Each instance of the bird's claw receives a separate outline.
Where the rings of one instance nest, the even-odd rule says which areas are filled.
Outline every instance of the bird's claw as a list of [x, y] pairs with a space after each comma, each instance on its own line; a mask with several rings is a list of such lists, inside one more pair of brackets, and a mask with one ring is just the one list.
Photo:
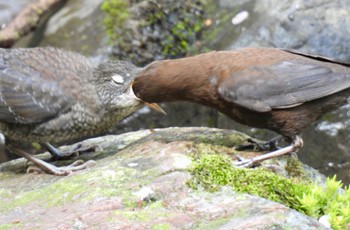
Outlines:
[[299, 148], [303, 146], [303, 142], [301, 138], [302, 137], [297, 136], [295, 142], [292, 144], [286, 147], [279, 149], [275, 151], [251, 158], [252, 159], [245, 160], [240, 157], [238, 157], [239, 161], [241, 158], [241, 161], [235, 162], [234, 165], [238, 167], [252, 167], [256, 165], [257, 163], [270, 159], [283, 155], [293, 152], [297, 151]]
[[259, 141], [255, 139], [251, 138], [248, 138], [247, 140], [248, 144], [246, 144], [240, 145], [235, 148], [238, 151], [251, 150], [260, 152], [261, 151], [270, 151], [277, 150], [278, 148], [278, 143], [283, 139], [282, 136], [277, 136], [268, 141]]
[[74, 155], [78, 156], [84, 153], [100, 151], [99, 150], [102, 148], [98, 145], [96, 145], [85, 147], [80, 143], [78, 144], [74, 147], [66, 151], [61, 151], [57, 149], [48, 143], [45, 144], [49, 152], [51, 153], [53, 161], [54, 160], [68, 159], [73, 155]]
[[235, 167], [246, 168], [250, 168], [254, 166], [256, 162], [255, 163], [253, 159], [246, 159], [240, 156], [241, 155], [236, 155], [236, 156], [238, 159], [238, 161], [233, 162], [233, 163]]
[[92, 160], [85, 162], [82, 160], [78, 160], [67, 166], [63, 166], [59, 167], [47, 163], [44, 167], [33, 166], [29, 166], [27, 170], [27, 173], [34, 173], [38, 174], [45, 173], [45, 172], [53, 175], [61, 176], [65, 176], [71, 174], [72, 172], [82, 170], [90, 167], [96, 165], [96, 162]]
[[250, 139], [247, 139], [248, 144], [243, 144], [236, 147], [235, 150], [239, 151], [250, 150], [257, 152], [269, 150], [270, 148], [270, 146], [268, 142], [259, 142], [253, 139], [249, 138]]

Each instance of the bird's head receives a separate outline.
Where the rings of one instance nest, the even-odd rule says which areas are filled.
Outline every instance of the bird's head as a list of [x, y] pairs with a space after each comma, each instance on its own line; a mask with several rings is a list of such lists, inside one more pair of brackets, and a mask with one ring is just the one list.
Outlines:
[[117, 109], [130, 108], [135, 110], [139, 108], [143, 105], [148, 106], [160, 112], [165, 113], [157, 104], [145, 102], [136, 96], [132, 88], [132, 84], [135, 77], [142, 69], [137, 67], [131, 63], [126, 61], [117, 60], [115, 61], [110, 61], [99, 65], [96, 70], [95, 75], [96, 86], [96, 90], [102, 102], [110, 107]]

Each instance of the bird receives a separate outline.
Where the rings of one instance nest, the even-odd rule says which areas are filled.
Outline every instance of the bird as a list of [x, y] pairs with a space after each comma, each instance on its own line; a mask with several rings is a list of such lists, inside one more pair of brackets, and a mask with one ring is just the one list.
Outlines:
[[132, 79], [140, 69], [125, 61], [110, 61], [101, 64], [96, 67], [84, 56], [75, 52], [52, 47], [38, 47], [30, 48], [0, 49], [0, 131], [5, 135], [5, 148], [10, 152], [26, 158], [43, 171], [49, 174], [62, 176], [87, 167], [86, 163], [74, 163], [68, 166], [58, 167], [35, 157], [30, 154], [18, 143], [23, 142], [30, 143], [34, 142], [42, 144], [53, 156], [58, 157], [68, 155], [76, 151], [84, 151], [83, 147], [79, 145], [66, 153], [58, 151], [53, 145], [59, 145], [63, 143], [69, 143], [89, 137], [99, 135], [107, 131], [121, 120], [143, 106], [148, 105], [152, 108], [161, 108], [157, 105], [148, 104], [136, 97], [131, 88]]
[[[325, 57], [303, 53], [299, 51], [277, 48], [255, 47], [248, 47], [226, 51], [214, 51], [189, 57], [170, 60], [163, 60], [155, 61], [147, 65], [142, 71], [138, 72], [132, 84], [135, 95], [142, 100], [151, 103], [157, 103], [179, 101], [184, 101], [196, 103], [214, 108], [236, 121], [245, 125], [252, 127], [271, 130], [277, 133], [288, 142], [288, 146], [273, 151], [263, 155], [235, 162], [235, 166], [246, 167], [252, 167], [267, 159], [296, 151], [304, 146], [301, 131], [321, 119], [322, 115], [335, 109], [347, 103], [350, 90], [350, 64], [341, 62]], [[282, 138], [274, 138], [275, 141]]]

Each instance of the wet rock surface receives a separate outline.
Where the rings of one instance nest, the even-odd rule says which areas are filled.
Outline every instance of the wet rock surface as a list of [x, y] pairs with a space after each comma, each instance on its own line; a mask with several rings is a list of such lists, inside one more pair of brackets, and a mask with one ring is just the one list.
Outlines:
[[[227, 154], [233, 151], [232, 146], [241, 144], [248, 136], [234, 131], [204, 128], [167, 128], [169, 129], [148, 130], [96, 138], [84, 141], [83, 146], [99, 144], [103, 151], [80, 156], [84, 158], [97, 160], [97, 165], [90, 168], [64, 177], [46, 175], [24, 174], [25, 161], [20, 159], [0, 165], [0, 228], [9, 229], [83, 229], [97, 228], [112, 229], [267, 229], [275, 228], [282, 229], [288, 228], [303, 229], [325, 229], [317, 221], [285, 206], [255, 196], [233, 192], [231, 188], [225, 187], [218, 191], [213, 193], [202, 190], [193, 190], [186, 183], [192, 176], [187, 170], [192, 161], [191, 152], [196, 151], [198, 146], [202, 143], [217, 146], [219, 142], [222, 148]], [[45, 154], [41, 157], [47, 158], [49, 154]]]

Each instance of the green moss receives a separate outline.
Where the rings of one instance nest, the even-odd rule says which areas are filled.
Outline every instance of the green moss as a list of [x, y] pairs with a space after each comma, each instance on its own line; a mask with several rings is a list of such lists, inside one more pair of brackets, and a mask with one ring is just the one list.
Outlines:
[[0, 200], [2, 200], [11, 196], [11, 193], [5, 189], [1, 189], [0, 187]]
[[10, 224], [3, 224], [1, 225], [0, 226], [0, 230], [5, 230], [10, 229], [14, 226]]
[[39, 143], [35, 142], [34, 142], [30, 144], [32, 145], [32, 147], [36, 150], [40, 150], [41, 149], [41, 145]]
[[[196, 38], [204, 28], [204, 26], [202, 18], [194, 18], [191, 15], [192, 21], [185, 17], [180, 19], [175, 23], [171, 27], [164, 39], [160, 40], [163, 48], [163, 55], [166, 57], [174, 57], [181, 56], [189, 52], [193, 51], [194, 48], [191, 48], [191, 46], [196, 39]], [[151, 26], [165, 20], [169, 16], [164, 13], [159, 13], [150, 17], [148, 20]], [[186, 15], [186, 12], [183, 13]]]
[[331, 225], [335, 229], [344, 229], [349, 228], [350, 218], [350, 191], [349, 187], [345, 188], [345, 193], [338, 192], [342, 185], [341, 182], [337, 182], [335, 178], [327, 179], [326, 186], [322, 187], [316, 184], [312, 184], [302, 179], [288, 179], [268, 171], [261, 168], [253, 169], [246, 169], [234, 167], [230, 158], [224, 155], [204, 154], [192, 163], [190, 171], [193, 176], [188, 182], [189, 186], [195, 189], [200, 186], [209, 191], [213, 192], [218, 190], [224, 185], [232, 186], [233, 190], [239, 192], [247, 193], [265, 198], [285, 205], [298, 211], [317, 218], [323, 215], [329, 215]]
[[307, 189], [299, 198], [303, 208], [306, 214], [317, 218], [323, 215], [327, 215], [333, 229], [350, 229], [350, 190], [349, 186], [345, 187], [344, 190], [340, 190], [343, 185], [340, 181], [337, 181], [335, 176], [332, 178], [327, 178], [326, 185], [325, 187], [318, 186], [317, 184], [314, 184]]
[[122, 35], [122, 30], [120, 29], [124, 23], [129, 17], [128, 7], [129, 7], [128, 1], [122, 0], [104, 0], [104, 1], [101, 5], [100, 10], [104, 12], [105, 13], [105, 17], [103, 21], [109, 41], [109, 42], [114, 43], [121, 41]]
[[220, 227], [232, 220], [233, 217], [231, 216], [227, 216], [229, 217], [219, 218], [215, 219], [209, 222], [201, 223], [193, 229], [201, 230], [205, 230], [220, 229]]
[[20, 223], [14, 223], [12, 224], [4, 224], [0, 225], [0, 230], [5, 230], [17, 228], [19, 228], [23, 225]]
[[151, 219], [151, 214], [149, 212], [143, 211], [123, 211], [119, 213], [124, 217], [129, 220], [145, 222], [146, 221], [150, 221]]
[[171, 228], [171, 226], [169, 224], [165, 223], [158, 223], [160, 224], [156, 224], [152, 226], [151, 225], [151, 230], [170, 230]]
[[199, 185], [210, 191], [217, 191], [222, 185], [231, 185], [235, 191], [247, 193], [282, 203], [290, 207], [295, 208], [300, 207], [300, 202], [294, 194], [303, 189], [306, 185], [295, 186], [292, 181], [260, 168], [256, 169], [248, 169], [236, 168], [232, 165], [232, 161], [229, 157], [222, 155], [210, 155], [206, 154], [194, 162], [192, 167], [190, 170], [194, 177], [189, 183], [191, 187], [195, 188]]
[[298, 178], [305, 181], [305, 180], [309, 180], [308, 179], [303, 168], [302, 164], [297, 158], [293, 157], [289, 157], [287, 160], [287, 164], [285, 168], [285, 169], [288, 173], [289, 176], [293, 178], [298, 179]]
[[170, 215], [169, 214], [160, 210], [155, 210], [151, 212], [147, 209], [134, 209], [130, 210], [117, 210], [112, 213], [118, 216], [121, 216], [126, 219], [130, 221], [144, 222], [148, 222], [152, 220], [156, 217], [159, 218], [163, 217], [167, 217]]
[[164, 208], [163, 201], [158, 201], [151, 203], [147, 208], [148, 210], [152, 209], [151, 210], [153, 209], [158, 210], [161, 208]]

